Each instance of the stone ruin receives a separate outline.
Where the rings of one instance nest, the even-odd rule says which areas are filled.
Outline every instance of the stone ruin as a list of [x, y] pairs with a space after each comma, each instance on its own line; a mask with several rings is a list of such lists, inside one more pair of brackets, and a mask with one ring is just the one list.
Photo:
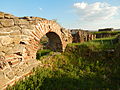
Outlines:
[[49, 42], [48, 42], [50, 49], [52, 49], [54, 51], [64, 51], [65, 48], [67, 44], [72, 42], [72, 37], [70, 31], [63, 28], [57, 23], [55, 21], [37, 17], [17, 17], [10, 14], [4, 13], [5, 12], [0, 12], [0, 88], [5, 88], [8, 84], [12, 84], [16, 81], [25, 76], [30, 74], [32, 69], [39, 64], [39, 61], [36, 60], [36, 53], [39, 48], [40, 48], [39, 43], [41, 38], [45, 35], [49, 38]]
[[79, 43], [80, 41], [80, 43], [84, 42], [95, 39], [96, 37], [97, 36], [91, 33], [91, 32], [79, 29], [74, 29], [70, 30], [71, 32], [71, 34], [73, 38], [72, 42], [75, 43]]
[[82, 42], [90, 40], [91, 40], [95, 37], [93, 35], [86, 31], [76, 30], [66, 30], [66, 29], [61, 27], [56, 21], [44, 19], [45, 18], [35, 17], [17, 17], [13, 15], [2, 12], [0, 12], [0, 89], [3, 89], [8, 85], [14, 84], [14, 82], [27, 75], [31, 74], [31, 70], [39, 64], [40, 62], [36, 60], [36, 56], [37, 50], [41, 49], [40, 44], [40, 40], [45, 34], [48, 38], [48, 43], [49, 49], [53, 50], [54, 51], [64, 51], [66, 46], [68, 43], [77, 42]]
[[[104, 29], [98, 29], [98, 33], [96, 33], [96, 38], [106, 38], [106, 37], [111, 37], [117, 35], [118, 33], [112, 33], [113, 32], [116, 30], [114, 28], [104, 28]], [[110, 33], [111, 32], [111, 33]]]

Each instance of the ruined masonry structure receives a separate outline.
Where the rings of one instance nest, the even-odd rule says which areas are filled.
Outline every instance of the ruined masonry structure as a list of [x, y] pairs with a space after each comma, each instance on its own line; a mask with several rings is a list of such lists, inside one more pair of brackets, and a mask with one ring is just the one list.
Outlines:
[[80, 41], [80, 43], [92, 40], [96, 38], [96, 35], [91, 33], [91, 32], [85, 30], [77, 29], [73, 29], [69, 31], [71, 31], [72, 38], [73, 36], [72, 42], [75, 43], [79, 43]]
[[36, 65], [40, 63], [36, 60], [36, 53], [39, 48], [39, 43], [41, 38], [45, 35], [49, 38], [49, 46], [52, 50], [57, 51], [64, 51], [65, 48], [67, 44], [72, 42], [72, 37], [69, 30], [66, 30], [63, 28], [58, 24], [55, 21], [43, 19], [44, 18], [34, 17], [17, 17], [6, 13], [0, 12], [0, 89], [7, 86], [9, 84], [11, 84], [21, 78], [31, 73], [31, 69], [32, 71], [33, 67], [38, 66]]

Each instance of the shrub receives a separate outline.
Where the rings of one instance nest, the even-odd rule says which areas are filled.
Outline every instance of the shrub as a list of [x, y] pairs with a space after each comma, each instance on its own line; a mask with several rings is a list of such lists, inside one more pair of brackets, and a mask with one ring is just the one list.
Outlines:
[[36, 54], [36, 59], [38, 59], [39, 61], [40, 57], [41, 57], [50, 53], [52, 51], [48, 49], [44, 49], [42, 50], [38, 50]]

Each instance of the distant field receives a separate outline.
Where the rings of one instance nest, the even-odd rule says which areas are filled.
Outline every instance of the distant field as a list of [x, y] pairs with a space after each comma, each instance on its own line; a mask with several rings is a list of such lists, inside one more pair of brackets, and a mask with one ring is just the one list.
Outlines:
[[120, 32], [120, 31], [99, 31], [95, 32], [91, 32], [94, 34], [106, 33], [113, 34], [119, 34]]

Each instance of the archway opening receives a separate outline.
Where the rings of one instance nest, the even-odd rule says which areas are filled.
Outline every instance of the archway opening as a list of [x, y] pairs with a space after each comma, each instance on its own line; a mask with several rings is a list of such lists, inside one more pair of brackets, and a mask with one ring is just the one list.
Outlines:
[[57, 52], [61, 52], [62, 50], [62, 43], [60, 38], [56, 33], [52, 32], [47, 32], [49, 33], [45, 33], [47, 34], [43, 36], [40, 40], [40, 46], [39, 50], [38, 50], [36, 55], [36, 59], [40, 59], [40, 57], [48, 54], [52, 51]]
[[58, 52], [62, 51], [62, 43], [60, 38], [56, 33], [52, 32], [49, 32], [45, 35], [48, 37], [48, 41], [47, 48], [53, 51], [60, 51]]
[[58, 51], [58, 52], [62, 51], [62, 43], [59, 36], [55, 33], [53, 32], [47, 32], [49, 33], [45, 33], [47, 34], [43, 36], [40, 40], [40, 46], [41, 44], [40, 49], [49, 49], [53, 51]]

